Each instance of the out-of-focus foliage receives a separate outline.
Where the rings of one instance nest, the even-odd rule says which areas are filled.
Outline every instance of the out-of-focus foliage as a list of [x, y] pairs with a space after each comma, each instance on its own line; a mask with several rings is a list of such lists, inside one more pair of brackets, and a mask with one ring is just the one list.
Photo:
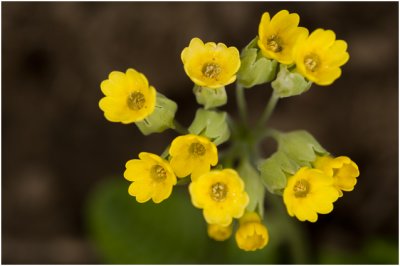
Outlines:
[[[108, 179], [101, 183], [92, 191], [86, 206], [86, 220], [90, 236], [104, 263], [123, 264], [250, 264], [308, 263], [339, 264], [379, 263], [398, 264], [398, 250], [396, 241], [392, 243], [382, 239], [371, 239], [357, 252], [323, 246], [312, 251], [308, 246], [307, 237], [304, 233], [303, 224], [287, 218], [285, 209], [281, 206], [270, 210], [269, 215], [264, 218], [270, 233], [270, 241], [267, 248], [253, 252], [246, 252], [238, 248], [233, 237], [223, 242], [217, 242], [207, 237], [206, 225], [202, 218], [201, 211], [193, 207], [190, 202], [188, 193], [185, 188], [176, 187], [175, 193], [161, 204], [156, 205], [151, 202], [140, 204], [127, 194], [128, 183], [121, 179]], [[266, 201], [276, 201], [279, 197], [270, 195]], [[275, 202], [275, 206], [280, 205]]]
[[[267, 225], [275, 239], [268, 244], [268, 249], [251, 252], [246, 252], [239, 249], [236, 244], [233, 237], [224, 242], [217, 242], [207, 237], [206, 225], [202, 218], [201, 211], [194, 208], [189, 201], [189, 196], [185, 188], [176, 187], [175, 193], [161, 204], [156, 205], [150, 202], [143, 204], [138, 203], [126, 193], [129, 184], [121, 180], [113, 179], [99, 184], [90, 195], [86, 210], [87, 224], [91, 238], [105, 262], [120, 264], [159, 264], [171, 263], [176, 264], [183, 263], [187, 264], [194, 263], [260, 263], [264, 264], [277, 263], [282, 260], [282, 253], [277, 251], [285, 248], [282, 244], [284, 239], [278, 238], [288, 228], [272, 217], [267, 220]], [[287, 262], [295, 262], [297, 259], [291, 259]]]
[[322, 249], [319, 255], [319, 262], [325, 264], [399, 264], [399, 255], [398, 244], [394, 241], [389, 241], [386, 239], [381, 239], [375, 238], [367, 240], [360, 251], [355, 253], [356, 252], [349, 251], [339, 250], [331, 248], [326, 248]]

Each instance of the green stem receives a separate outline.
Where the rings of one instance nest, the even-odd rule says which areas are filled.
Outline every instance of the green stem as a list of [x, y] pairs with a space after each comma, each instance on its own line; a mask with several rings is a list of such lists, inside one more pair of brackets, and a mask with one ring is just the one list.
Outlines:
[[181, 186], [183, 186], [189, 184], [191, 181], [191, 177], [189, 176], [184, 178], [178, 179], [178, 180], [176, 184], [176, 185]]
[[239, 115], [244, 125], [245, 123], [246, 125], [247, 114], [246, 103], [243, 86], [238, 83], [236, 83], [236, 99], [239, 111]]
[[257, 124], [257, 128], [259, 128], [266, 124], [273, 112], [279, 99], [279, 97], [274, 93], [272, 93], [271, 97], [259, 120]]
[[188, 133], [188, 129], [187, 129], [183, 126], [176, 120], [174, 118], [173, 124], [173, 128], [171, 129], [173, 129], [178, 133], [182, 135], [184, 135]]
[[170, 146], [169, 144], [165, 149], [161, 155], [161, 158], [166, 159], [169, 154], [169, 150]]
[[281, 133], [281, 132], [275, 129], [269, 128], [268, 128], [264, 131], [263, 131], [259, 138], [259, 141], [263, 140], [265, 138], [271, 137], [275, 140], [278, 141], [279, 137], [279, 136]]

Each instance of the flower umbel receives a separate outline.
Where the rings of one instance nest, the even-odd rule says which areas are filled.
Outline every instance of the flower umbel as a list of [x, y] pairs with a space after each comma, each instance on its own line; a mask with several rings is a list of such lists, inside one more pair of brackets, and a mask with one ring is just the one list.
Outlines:
[[231, 224], [227, 226], [221, 226], [217, 224], [208, 224], [207, 231], [209, 237], [217, 241], [222, 241], [226, 240], [231, 236], [232, 232], [232, 224]]
[[210, 171], [210, 165], [215, 166], [218, 161], [218, 152], [215, 144], [211, 142], [208, 138], [191, 134], [180, 136], [176, 138], [172, 141], [169, 153], [172, 157], [170, 161], [171, 166], [175, 173], [179, 177], [187, 177], [190, 173], [193, 181], [200, 175]]
[[[290, 218], [274, 207], [275, 201], [271, 200], [265, 210], [266, 192], [282, 197], [289, 215], [301, 221], [317, 222], [318, 214], [327, 214], [333, 210], [333, 203], [347, 191], [353, 191], [360, 173], [357, 165], [346, 156], [333, 158], [311, 134], [304, 129], [285, 132], [270, 127], [269, 120], [280, 99], [299, 95], [309, 90], [312, 84], [328, 85], [341, 76], [341, 66], [348, 62], [347, 43], [342, 40], [337, 40], [334, 31], [317, 29], [310, 36], [307, 28], [299, 27], [300, 15], [283, 10], [270, 17], [269, 12], [264, 13], [258, 26], [258, 32], [240, 53], [236, 47], [227, 47], [224, 43], [205, 42], [194, 37], [181, 53], [184, 71], [194, 83], [193, 92], [199, 106], [191, 123], [181, 123], [177, 114], [178, 104], [150, 86], [146, 77], [132, 68], [124, 72], [112, 71], [100, 86], [105, 96], [99, 101], [99, 106], [107, 120], [125, 124], [134, 123], [143, 135], [161, 133], [169, 129], [180, 135], [165, 145], [161, 156], [141, 151], [138, 158], [127, 161], [124, 176], [130, 182], [128, 192], [140, 203], [151, 201], [158, 204], [170, 196], [175, 185], [188, 186], [191, 202], [196, 208], [200, 209], [207, 224], [208, 237], [218, 241], [229, 239], [236, 224], [235, 219], [239, 219], [235, 237], [238, 248], [247, 251], [263, 249], [269, 243], [269, 231], [263, 221], [264, 212], [277, 223]], [[180, 198], [171, 198], [161, 215], [171, 215], [174, 220], [156, 222], [166, 225], [168, 230], [178, 237], [174, 232], [182, 231], [184, 243], [196, 229], [172, 228], [191, 215], [188, 210], [180, 207]], [[258, 119], [250, 113], [254, 109], [245, 94], [246, 90], [269, 82], [273, 90], [268, 101]], [[239, 120], [219, 108], [227, 103], [229, 95], [226, 90], [226, 85], [236, 82], [236, 102]], [[270, 137], [277, 142], [276, 151], [264, 159], [263, 142]], [[289, 234], [297, 238], [297, 229], [288, 224]], [[301, 246], [301, 242], [285, 239], [288, 243]], [[279, 234], [281, 229], [270, 235]], [[176, 250], [185, 250], [172, 246]], [[191, 228], [195, 224], [190, 221]]]
[[198, 86], [216, 89], [232, 83], [236, 80], [236, 74], [240, 66], [240, 58], [239, 51], [234, 47], [228, 47], [222, 43], [209, 42], [204, 44], [203, 41], [198, 38], [193, 38], [190, 43], [189, 46], [184, 49], [181, 54], [181, 58], [184, 65], [184, 70], [191, 80]]
[[297, 71], [310, 80], [319, 85], [323, 85], [323, 86], [332, 84], [335, 80], [341, 76], [341, 71], [340, 67], [346, 63], [349, 59], [349, 55], [347, 52], [347, 43], [342, 40], [337, 40], [334, 32], [330, 30], [317, 29], [303, 42], [298, 45], [295, 50], [295, 62]]
[[330, 213], [333, 209], [333, 203], [338, 199], [339, 194], [333, 183], [334, 181], [332, 177], [317, 169], [312, 169], [308, 167], [301, 167], [296, 174], [288, 178], [288, 182], [283, 194], [283, 199], [290, 216], [296, 216], [301, 221], [307, 220], [311, 222], [316, 222], [318, 218], [317, 213], [324, 214]]
[[217, 224], [221, 226], [227, 226], [232, 223], [232, 218], [238, 218], [242, 216], [249, 201], [249, 198], [244, 189], [244, 183], [235, 170], [231, 169], [226, 169], [222, 170], [214, 170], [207, 173], [192, 182], [189, 186], [189, 190], [192, 202], [195, 207], [202, 209], [204, 217], [208, 224]]
[[334, 158], [327, 156], [322, 157], [318, 157], [314, 163], [314, 167], [323, 171], [328, 175], [333, 177], [334, 181], [334, 185], [337, 189], [340, 197], [344, 195], [342, 191], [352, 191], [357, 182], [357, 178], [359, 174], [358, 166], [349, 158], [345, 156], [341, 156]]
[[266, 226], [262, 223], [260, 218], [256, 212], [250, 212], [245, 214], [239, 221], [240, 222], [240, 226], [235, 235], [236, 242], [238, 247], [246, 251], [253, 251], [264, 248], [267, 244], [269, 240], [269, 235]]
[[156, 92], [155, 88], [149, 85], [145, 76], [133, 69], [128, 69], [125, 74], [124, 72], [114, 71], [109, 74], [109, 79], [102, 82], [100, 86], [102, 91], [106, 95], [99, 102], [99, 106], [102, 111], [104, 111], [104, 115], [106, 119], [112, 122], [121, 122], [125, 124], [140, 121], [150, 115], [154, 110], [156, 98]]
[[129, 194], [135, 197], [138, 202], [142, 203], [152, 199], [154, 203], [159, 203], [169, 197], [172, 191], [173, 186], [176, 184], [176, 177], [172, 170], [172, 169], [168, 162], [157, 155], [145, 152], [141, 152], [139, 155], [139, 159], [135, 159], [131, 160], [126, 163], [126, 170], [124, 173], [124, 177], [128, 180], [133, 182], [129, 188]]
[[308, 30], [302, 27], [298, 27], [300, 17], [295, 13], [290, 13], [286, 10], [279, 11], [271, 20], [269, 13], [265, 12], [262, 17], [259, 27], [259, 37], [258, 44], [264, 56], [271, 59], [274, 59], [283, 64], [290, 64], [294, 62], [293, 49], [299, 40], [305, 39], [308, 34]]

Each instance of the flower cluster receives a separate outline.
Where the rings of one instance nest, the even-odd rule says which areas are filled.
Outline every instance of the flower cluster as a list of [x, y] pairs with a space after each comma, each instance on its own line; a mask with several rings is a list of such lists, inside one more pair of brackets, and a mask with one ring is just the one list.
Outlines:
[[284, 202], [290, 216], [295, 216], [301, 221], [307, 220], [311, 222], [316, 222], [318, 217], [317, 213], [324, 214], [330, 213], [333, 209], [333, 204], [339, 197], [343, 196], [343, 191], [352, 191], [356, 183], [359, 172], [357, 165], [347, 157], [342, 156], [335, 158], [328, 156], [324, 156], [318, 158], [314, 163], [313, 168], [309, 167], [302, 167], [292, 176], [288, 180], [287, 185], [283, 193]]
[[263, 14], [259, 28], [259, 35], [258, 44], [263, 55], [268, 58], [273, 59], [282, 64], [289, 65], [294, 63], [296, 66], [296, 71], [311, 81], [319, 85], [329, 85], [341, 75], [340, 67], [348, 61], [350, 55], [346, 52], [347, 46], [346, 42], [341, 40], [337, 40], [334, 32], [330, 30], [317, 29], [309, 35], [307, 29], [302, 27], [298, 27], [300, 17], [295, 13], [290, 13], [286, 10], [282, 10], [271, 19], [268, 12]]
[[[180, 53], [184, 71], [194, 84], [193, 92], [200, 106], [190, 126], [184, 127], [176, 119], [177, 104], [152, 87], [145, 76], [132, 68], [124, 72], [113, 71], [100, 86], [105, 96], [98, 103], [107, 120], [125, 124], [134, 123], [144, 135], [162, 132], [170, 127], [179, 134], [167, 145], [161, 155], [141, 151], [137, 158], [126, 162], [124, 176], [131, 183], [127, 191], [141, 203], [151, 200], [155, 203], [160, 203], [168, 198], [176, 185], [187, 185], [193, 206], [202, 210], [209, 237], [218, 241], [229, 239], [235, 229], [235, 239], [238, 247], [248, 252], [264, 248], [269, 241], [269, 232], [264, 223], [264, 200], [266, 191], [281, 196], [288, 213], [301, 221], [316, 222], [319, 214], [329, 214], [333, 209], [333, 203], [347, 191], [352, 191], [359, 175], [358, 166], [347, 156], [333, 157], [307, 131], [301, 130], [284, 133], [266, 126], [268, 120], [279, 99], [302, 94], [310, 88], [312, 83], [325, 86], [333, 83], [341, 74], [341, 67], [349, 60], [346, 41], [336, 40], [334, 31], [318, 29], [309, 34], [307, 29], [299, 26], [300, 15], [283, 10], [271, 17], [267, 11], [262, 15], [257, 36], [239, 53], [237, 48], [220, 43], [206, 42], [194, 37]], [[273, 92], [264, 112], [256, 125], [249, 125], [244, 89], [271, 82]], [[230, 118], [228, 113], [217, 109], [227, 103], [226, 86], [236, 82], [236, 98], [240, 116], [240, 122]], [[277, 151], [268, 158], [260, 158], [259, 145], [266, 137], [271, 137], [278, 142]], [[223, 151], [217, 146], [228, 141], [228, 150]]]

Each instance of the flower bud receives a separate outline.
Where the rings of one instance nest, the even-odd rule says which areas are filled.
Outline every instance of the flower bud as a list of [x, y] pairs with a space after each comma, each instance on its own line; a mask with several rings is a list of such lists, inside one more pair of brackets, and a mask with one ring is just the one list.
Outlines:
[[189, 132], [193, 134], [200, 135], [204, 136], [210, 139], [217, 145], [218, 145], [228, 140], [230, 136], [230, 131], [226, 121], [227, 112], [222, 112], [212, 111], [199, 108], [196, 113], [195, 118], [192, 123], [188, 129]]
[[241, 66], [237, 75], [238, 77], [238, 82], [245, 88], [250, 88], [256, 85], [263, 84], [268, 82], [272, 80], [275, 76], [277, 61], [268, 59], [262, 55], [259, 49], [257, 44], [258, 38], [255, 38], [242, 50], [241, 55]]
[[287, 65], [280, 64], [280, 69], [275, 80], [270, 84], [274, 90], [275, 94], [282, 98], [299, 95], [309, 90], [313, 82], [307, 80], [300, 74], [296, 72], [293, 72], [289, 70]]
[[207, 229], [208, 236], [213, 239], [217, 241], [223, 241], [228, 240], [232, 233], [232, 222], [231, 224], [227, 226], [223, 226], [216, 224], [208, 224]]
[[147, 117], [143, 120], [135, 123], [139, 129], [144, 135], [148, 135], [154, 133], [158, 133], [162, 132], [168, 128], [174, 128], [174, 123], [173, 123], [175, 115], [177, 108], [177, 104], [160, 93], [157, 92], [156, 101], [155, 107], [153, 113]]
[[240, 249], [247, 251], [255, 251], [264, 248], [268, 244], [269, 240], [269, 235], [267, 227], [263, 224], [260, 218], [255, 212], [250, 212], [245, 214], [239, 221], [240, 224], [238, 230], [236, 231], [235, 238], [237, 244]]
[[210, 109], [215, 107], [219, 107], [225, 105], [227, 102], [227, 95], [225, 89], [225, 87], [222, 87], [215, 89], [208, 88], [195, 85], [193, 89], [193, 91], [196, 97], [196, 101], [200, 104], [204, 105], [205, 110], [206, 109]]

